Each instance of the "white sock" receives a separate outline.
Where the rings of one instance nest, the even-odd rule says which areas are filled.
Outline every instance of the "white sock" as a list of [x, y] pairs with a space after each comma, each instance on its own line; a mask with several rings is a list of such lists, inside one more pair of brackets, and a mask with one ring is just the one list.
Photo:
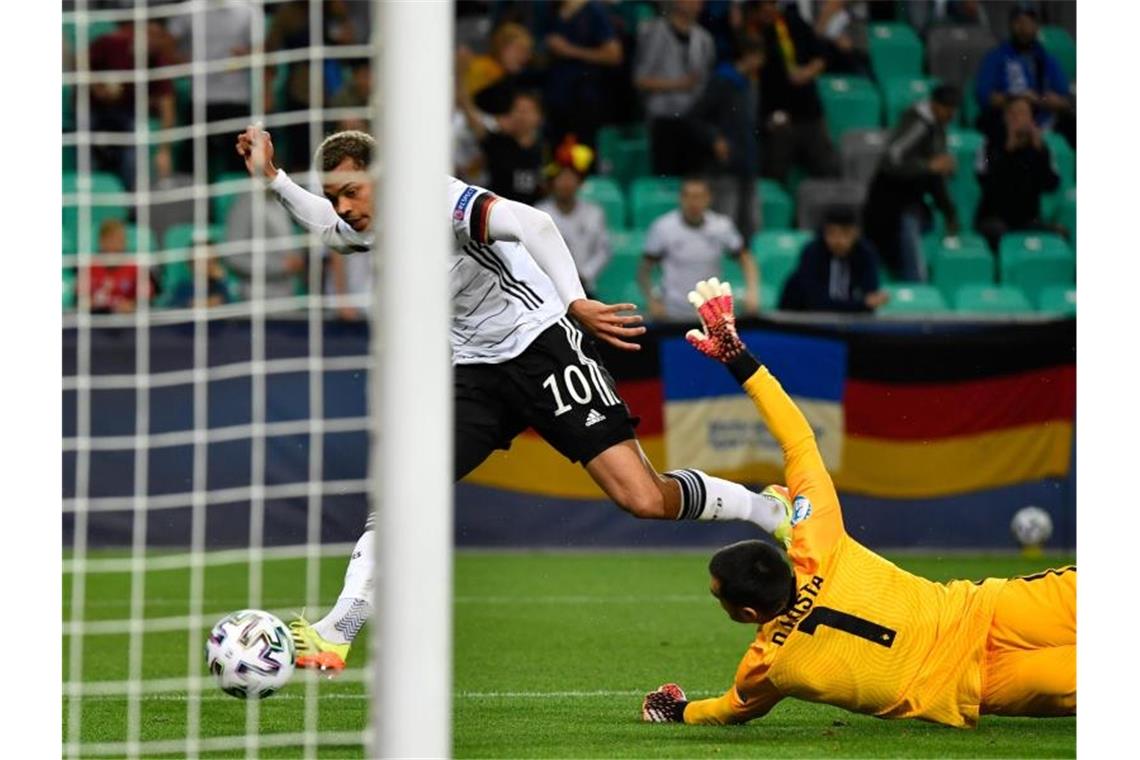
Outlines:
[[370, 528], [358, 539], [346, 570], [343, 588], [336, 604], [325, 617], [313, 624], [313, 628], [323, 639], [338, 644], [350, 644], [372, 613], [372, 580], [373, 576], [375, 533]]
[[682, 495], [682, 509], [677, 519], [717, 520], [743, 520], [752, 522], [768, 533], [773, 532], [785, 518], [786, 513], [783, 506], [777, 501], [751, 491], [736, 483], [708, 475], [700, 470], [685, 469], [668, 472], [664, 474], [678, 481]]

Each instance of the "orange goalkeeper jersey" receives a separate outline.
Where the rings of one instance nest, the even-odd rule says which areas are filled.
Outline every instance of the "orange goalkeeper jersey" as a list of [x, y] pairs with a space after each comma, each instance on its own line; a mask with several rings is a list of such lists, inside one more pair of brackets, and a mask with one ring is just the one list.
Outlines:
[[737, 670], [733, 686], [722, 697], [691, 702], [683, 713], [686, 723], [736, 723], [764, 715], [784, 696], [819, 702], [885, 718], [918, 718], [959, 727], [976, 725], [979, 713], [983, 654], [996, 597], [1006, 579], [990, 579], [978, 584], [958, 580], [943, 585], [910, 574], [856, 542], [845, 533], [838, 497], [805, 418], [767, 369], [761, 366], [744, 386], [784, 451], [786, 482], [793, 499], [791, 544], [788, 550], [798, 589], [796, 602], [784, 615], [761, 626]]

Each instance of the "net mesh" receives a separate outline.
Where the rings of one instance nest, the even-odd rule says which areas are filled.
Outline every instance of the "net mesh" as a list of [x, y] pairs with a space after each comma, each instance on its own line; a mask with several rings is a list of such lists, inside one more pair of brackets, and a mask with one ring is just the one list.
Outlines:
[[288, 747], [314, 758], [344, 745], [364, 746], [368, 687], [363, 644], [349, 669], [330, 685], [299, 671], [286, 689], [266, 702], [239, 702], [221, 693], [206, 672], [203, 649], [209, 628], [224, 614], [245, 607], [267, 609], [286, 621], [298, 610], [326, 610], [338, 590], [350, 541], [360, 531], [367, 508], [366, 324], [341, 320], [369, 312], [368, 279], [287, 222], [260, 184], [245, 175], [233, 147], [235, 135], [253, 121], [274, 133], [281, 165], [302, 170], [327, 130], [368, 124], [367, 77], [373, 57], [367, 3], [190, 1], [101, 3], [64, 3], [64, 496], [64, 752], [67, 757], [278, 753]]

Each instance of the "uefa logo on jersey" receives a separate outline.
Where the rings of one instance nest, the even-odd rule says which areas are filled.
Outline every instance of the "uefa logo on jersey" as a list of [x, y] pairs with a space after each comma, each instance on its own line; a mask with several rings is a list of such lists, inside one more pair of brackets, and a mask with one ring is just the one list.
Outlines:
[[803, 495], [799, 495], [794, 499], [790, 524], [794, 526], [811, 516], [812, 512], [812, 506], [809, 500]]
[[453, 219], [457, 221], [463, 221], [467, 207], [472, 198], [477, 193], [477, 188], [473, 187], [469, 187], [460, 195], [453, 213]]

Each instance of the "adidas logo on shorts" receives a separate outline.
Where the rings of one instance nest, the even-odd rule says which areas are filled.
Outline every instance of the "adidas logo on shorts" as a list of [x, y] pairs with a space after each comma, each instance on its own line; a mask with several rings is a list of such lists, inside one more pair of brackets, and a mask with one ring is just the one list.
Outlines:
[[601, 414], [594, 409], [590, 409], [585, 422], [585, 426], [588, 427], [606, 420], [605, 416]]

